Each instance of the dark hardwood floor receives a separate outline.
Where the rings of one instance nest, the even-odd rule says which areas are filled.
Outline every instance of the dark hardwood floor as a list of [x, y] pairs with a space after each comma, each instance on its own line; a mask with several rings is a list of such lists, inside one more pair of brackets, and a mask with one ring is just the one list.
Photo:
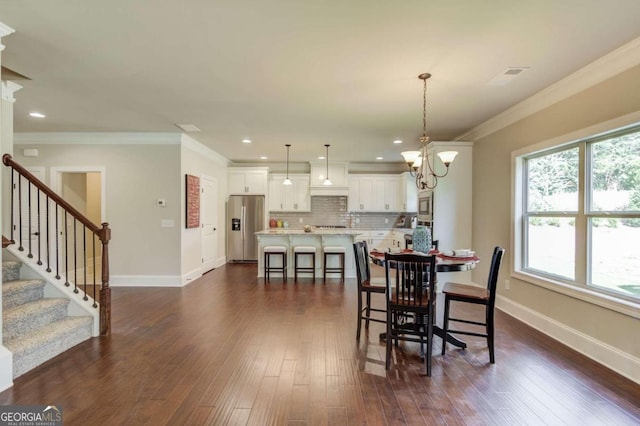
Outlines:
[[579, 424], [636, 425], [640, 423], [640, 387], [497, 310], [496, 365], [489, 365], [485, 340], [469, 337], [467, 350], [448, 349], [446, 357], [439, 356], [440, 340], [435, 340], [432, 378], [424, 377], [417, 344], [401, 343], [390, 372], [384, 369], [384, 344], [377, 338], [385, 325], [373, 323], [358, 345], [356, 341], [356, 286], [353, 279], [342, 285], [336, 280], [284, 284], [278, 278], [267, 284], [256, 278], [256, 265], [228, 265], [213, 271], [184, 288], [113, 288], [113, 335], [85, 342], [17, 379], [13, 388], [0, 393], [0, 404], [38, 405], [43, 404], [62, 406], [65, 425], [167, 424], [171, 425], [228, 424], [306, 424], [311, 425], [334, 424], [461, 424]]

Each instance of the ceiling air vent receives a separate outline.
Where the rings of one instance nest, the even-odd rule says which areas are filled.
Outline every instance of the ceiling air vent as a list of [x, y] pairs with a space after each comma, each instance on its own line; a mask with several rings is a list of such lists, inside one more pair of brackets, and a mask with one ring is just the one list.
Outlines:
[[488, 85], [493, 86], [502, 86], [507, 84], [511, 82], [518, 76], [524, 72], [530, 69], [529, 67], [509, 67], [504, 71], [496, 76], [488, 82]]
[[183, 130], [185, 132], [199, 132], [200, 130], [198, 127], [192, 124], [176, 124], [176, 126]]

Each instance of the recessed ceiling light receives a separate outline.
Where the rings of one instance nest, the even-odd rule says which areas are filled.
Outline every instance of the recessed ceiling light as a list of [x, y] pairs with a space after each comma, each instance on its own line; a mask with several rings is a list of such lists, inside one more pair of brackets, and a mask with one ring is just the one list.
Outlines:
[[325, 156], [319, 156], [318, 159], [320, 160], [324, 160], [325, 158]]
[[249, 139], [244, 139], [243, 138], [242, 143], [245, 143], [248, 144], [253, 142]]
[[396, 144], [400, 144], [404, 141], [400, 140], [394, 140], [393, 143]]
[[261, 161], [262, 160], [265, 160], [269, 157], [265, 156], [260, 156]]
[[376, 157], [376, 160], [383, 160], [383, 157], [379, 156], [380, 157]]
[[37, 112], [31, 112], [28, 114], [32, 117], [39, 118], [45, 118], [45, 115], [41, 113]]

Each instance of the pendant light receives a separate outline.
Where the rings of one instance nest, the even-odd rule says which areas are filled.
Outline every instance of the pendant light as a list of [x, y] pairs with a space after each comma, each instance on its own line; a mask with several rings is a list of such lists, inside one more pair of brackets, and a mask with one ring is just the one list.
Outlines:
[[330, 179], [329, 178], [328, 167], [329, 157], [328, 153], [329, 147], [331, 145], [328, 144], [323, 145], [326, 147], [326, 177], [323, 183], [323, 185], [330, 186], [328, 185], [333, 185]]
[[429, 150], [428, 146], [430, 142], [426, 134], [426, 103], [427, 81], [432, 75], [428, 73], [423, 73], [418, 76], [419, 80], [423, 80], [423, 132], [420, 141], [422, 146], [420, 151], [410, 151], [400, 152], [408, 166], [411, 176], [415, 177], [417, 188], [421, 190], [428, 189], [433, 189], [437, 186], [438, 178], [444, 177], [448, 174], [450, 165], [454, 160], [458, 152], [454, 151], [439, 152], [437, 155], [444, 165], [446, 169], [442, 175], [435, 172], [435, 160], [429, 156]]
[[288, 176], [289, 168], [289, 150], [291, 145], [290, 144], [286, 144], [287, 152], [286, 175], [286, 177], [283, 183], [283, 185], [292, 185], [292, 183]]

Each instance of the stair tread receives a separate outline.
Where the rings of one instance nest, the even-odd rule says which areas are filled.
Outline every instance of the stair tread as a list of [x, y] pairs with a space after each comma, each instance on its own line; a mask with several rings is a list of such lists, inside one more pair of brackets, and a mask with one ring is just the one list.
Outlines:
[[22, 318], [29, 315], [40, 312], [40, 311], [58, 306], [70, 304], [70, 300], [66, 298], [43, 298], [38, 300], [26, 303], [4, 310], [3, 315], [3, 321], [7, 322], [13, 319]]
[[8, 281], [2, 283], [2, 288], [3, 296], [5, 297], [10, 294], [16, 293], [26, 288], [39, 287], [44, 287], [46, 281], [39, 279], [21, 279], [19, 280]]
[[6, 340], [4, 344], [9, 350], [15, 354], [23, 353], [30, 349], [41, 345], [45, 342], [57, 339], [65, 333], [90, 324], [94, 321], [91, 316], [73, 316], [71, 317], [66, 317], [18, 337]]

